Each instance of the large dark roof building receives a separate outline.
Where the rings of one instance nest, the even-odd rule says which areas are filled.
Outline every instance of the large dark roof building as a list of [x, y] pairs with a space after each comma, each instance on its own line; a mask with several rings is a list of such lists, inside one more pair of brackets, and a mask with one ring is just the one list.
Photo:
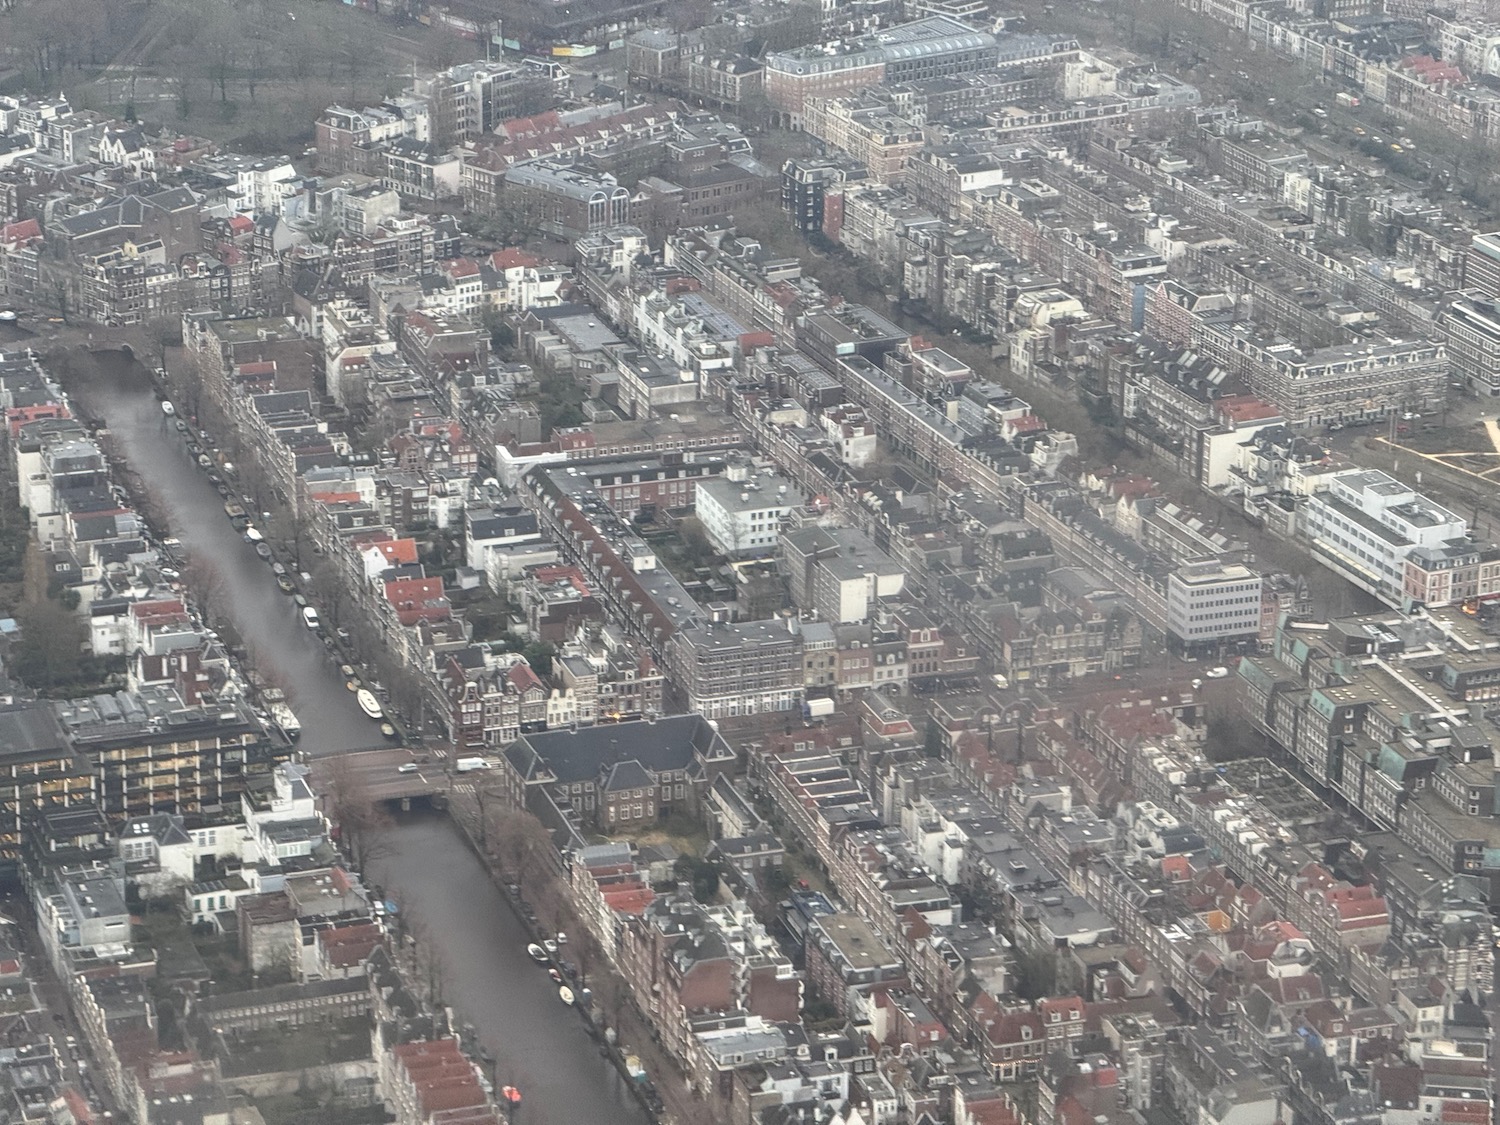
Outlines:
[[693, 809], [716, 777], [731, 770], [736, 756], [711, 722], [694, 713], [658, 719], [525, 734], [505, 752], [503, 768], [513, 801], [530, 809], [552, 828], [568, 836], [585, 824], [617, 825], [627, 821], [654, 820], [677, 809]]

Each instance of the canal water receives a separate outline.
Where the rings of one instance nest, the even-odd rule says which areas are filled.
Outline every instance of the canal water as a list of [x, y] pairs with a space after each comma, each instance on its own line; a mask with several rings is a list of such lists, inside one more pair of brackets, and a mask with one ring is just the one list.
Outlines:
[[[367, 874], [417, 924], [424, 949], [437, 958], [447, 1001], [493, 1058], [496, 1084], [517, 1086], [524, 1097], [512, 1120], [518, 1125], [647, 1125], [648, 1120], [616, 1069], [602, 1055], [574, 1009], [564, 1006], [548, 973], [525, 953], [529, 938], [509, 904], [446, 816], [432, 812], [404, 815], [387, 831]], [[291, 600], [276, 589], [269, 565], [259, 560], [223, 515], [223, 502], [186, 451], [184, 441], [160, 409], [146, 371], [123, 354], [101, 354], [106, 377], [87, 386], [66, 388], [111, 428], [115, 450], [148, 486], [190, 557], [209, 557], [224, 577], [223, 609], [261, 666], [275, 671], [303, 725], [302, 748], [314, 756], [383, 744], [377, 726], [362, 715], [322, 645], [301, 623]]]
[[224, 502], [187, 450], [184, 439], [158, 405], [147, 372], [124, 353], [97, 353], [106, 378], [81, 386], [66, 387], [71, 397], [80, 398], [90, 415], [102, 418], [113, 434], [113, 449], [146, 486], [191, 560], [208, 559], [218, 576], [215, 613], [229, 617], [256, 667], [284, 691], [302, 726], [301, 751], [315, 757], [348, 750], [386, 745], [376, 724], [361, 712], [323, 644], [305, 627], [291, 598], [277, 589], [269, 562], [261, 561], [224, 515]]
[[432, 813], [404, 815], [371, 863], [371, 878], [400, 901], [402, 911], [419, 918], [422, 940], [438, 956], [444, 990], [461, 1023], [473, 1024], [479, 1043], [494, 1056], [496, 1085], [515, 1085], [524, 1095], [515, 1125], [647, 1125], [648, 1120], [617, 1070], [604, 1058], [576, 1012], [560, 1002], [555, 983], [525, 952], [529, 937], [506, 900], [448, 818]]

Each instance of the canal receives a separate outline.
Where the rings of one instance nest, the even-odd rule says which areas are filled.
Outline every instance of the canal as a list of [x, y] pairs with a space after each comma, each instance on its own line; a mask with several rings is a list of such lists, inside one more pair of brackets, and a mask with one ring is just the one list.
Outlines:
[[556, 985], [524, 951], [529, 938], [508, 902], [446, 816], [430, 813], [402, 816], [371, 863], [371, 878], [400, 901], [402, 911], [419, 919], [422, 939], [438, 958], [444, 989], [461, 1022], [473, 1025], [479, 1042], [494, 1055], [497, 1085], [515, 1085], [524, 1095], [515, 1125], [646, 1125], [647, 1119], [617, 1070], [603, 1057], [578, 1015], [559, 1001]]
[[269, 564], [260, 560], [225, 516], [222, 499], [187, 450], [185, 440], [158, 405], [147, 372], [124, 353], [104, 352], [96, 355], [106, 378], [66, 389], [93, 415], [103, 419], [114, 437], [113, 449], [148, 488], [190, 561], [206, 560], [215, 574], [215, 613], [231, 619], [239, 638], [260, 670], [283, 689], [302, 725], [301, 750], [312, 757], [385, 745], [377, 724], [364, 716], [323, 644], [303, 624], [292, 598], [278, 591]]
[[[387, 833], [367, 877], [397, 899], [440, 961], [447, 1000], [495, 1059], [498, 1082], [517, 1086], [524, 1094], [515, 1125], [646, 1125], [647, 1119], [616, 1070], [600, 1054], [575, 1011], [562, 1005], [547, 973], [526, 955], [527, 935], [504, 896], [445, 816], [430, 813], [404, 815]], [[360, 713], [322, 645], [300, 622], [290, 598], [277, 591], [270, 569], [228, 524], [219, 496], [189, 456], [180, 435], [159, 409], [146, 371], [123, 354], [100, 354], [106, 378], [67, 390], [111, 428], [116, 450], [151, 491], [190, 556], [210, 558], [226, 580], [223, 611], [263, 667], [274, 669], [303, 725], [301, 748], [316, 756], [383, 744], [377, 726]]]

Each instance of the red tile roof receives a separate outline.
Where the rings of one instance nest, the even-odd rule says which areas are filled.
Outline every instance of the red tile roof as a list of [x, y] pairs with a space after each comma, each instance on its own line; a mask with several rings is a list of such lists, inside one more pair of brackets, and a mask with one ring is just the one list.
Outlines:
[[540, 257], [528, 251], [518, 248], [506, 248], [492, 252], [490, 256], [490, 263], [492, 268], [498, 271], [504, 271], [515, 268], [538, 267], [542, 261]]
[[416, 540], [409, 538], [379, 541], [368, 545], [367, 549], [379, 551], [391, 565], [406, 565], [418, 563]]
[[38, 221], [34, 217], [6, 224], [0, 228], [0, 242], [11, 244], [18, 244], [41, 239], [43, 235]]

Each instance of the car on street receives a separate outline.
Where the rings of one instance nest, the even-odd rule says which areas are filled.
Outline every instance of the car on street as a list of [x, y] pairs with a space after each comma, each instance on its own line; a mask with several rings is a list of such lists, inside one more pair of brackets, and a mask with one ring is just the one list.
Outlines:
[[407, 763], [399, 766], [397, 772], [401, 774], [410, 774], [418, 772], [419, 766], [414, 763]]
[[1222, 666], [1216, 666], [1206, 670], [1204, 674], [1207, 679], [1218, 679], [1227, 678], [1229, 674], [1229, 668]]
[[319, 615], [317, 609], [311, 606], [304, 606], [301, 611], [303, 621], [307, 628], [314, 630], [318, 630], [320, 623]]
[[294, 594], [296, 587], [292, 580], [286, 575], [277, 576], [276, 583], [278, 588], [282, 593], [289, 594]]
[[258, 557], [264, 560], [269, 561], [272, 557], [271, 549], [268, 544], [262, 542], [255, 544], [255, 551]]

